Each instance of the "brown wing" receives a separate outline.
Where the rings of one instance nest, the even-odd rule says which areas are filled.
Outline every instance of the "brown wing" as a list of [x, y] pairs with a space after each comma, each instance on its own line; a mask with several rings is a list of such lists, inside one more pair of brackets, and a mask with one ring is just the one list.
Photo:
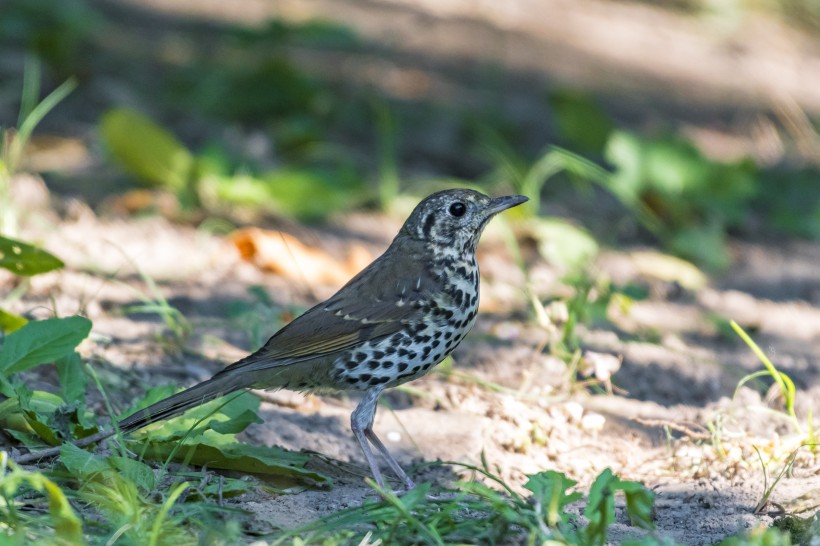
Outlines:
[[412, 305], [413, 301], [429, 298], [434, 282], [425, 265], [420, 244], [406, 240], [401, 258], [396, 255], [395, 244], [379, 258], [358, 274], [332, 297], [310, 309], [274, 334], [259, 351], [225, 368], [220, 373], [241, 369], [248, 372], [283, 366], [328, 355], [357, 347], [367, 340], [378, 340], [396, 333], [406, 325], [422, 319], [424, 311]]

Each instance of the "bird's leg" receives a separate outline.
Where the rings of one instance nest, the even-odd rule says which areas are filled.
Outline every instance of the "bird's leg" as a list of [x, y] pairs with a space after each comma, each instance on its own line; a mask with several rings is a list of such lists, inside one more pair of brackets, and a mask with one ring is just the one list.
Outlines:
[[404, 482], [405, 487], [408, 491], [414, 488], [415, 484], [407, 475], [396, 460], [390, 453], [372, 429], [372, 421], [371, 425], [365, 429], [364, 434], [383, 456], [392, 470], [400, 480]]
[[385, 485], [379, 468], [367, 439], [367, 433], [371, 431], [372, 423], [375, 416], [376, 401], [381, 392], [381, 389], [371, 389], [366, 392], [364, 397], [360, 402], [351, 415], [351, 428], [361, 448], [370, 467], [372, 475], [380, 488], [384, 489]]
[[364, 397], [351, 415], [351, 427], [362, 449], [376, 481], [384, 489], [384, 483], [379, 469], [368, 442], [372, 443], [384, 458], [393, 472], [404, 484], [407, 490], [412, 489], [414, 484], [374, 432], [372, 428], [376, 411], [376, 403], [383, 389], [375, 388], [367, 391]]

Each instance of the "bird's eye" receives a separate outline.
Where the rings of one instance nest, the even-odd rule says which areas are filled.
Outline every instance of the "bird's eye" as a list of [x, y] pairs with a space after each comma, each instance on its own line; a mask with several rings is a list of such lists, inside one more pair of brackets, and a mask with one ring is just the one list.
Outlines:
[[466, 211], [466, 204], [459, 202], [454, 202], [449, 208], [449, 212], [452, 216], [456, 217], [460, 217], [464, 215]]

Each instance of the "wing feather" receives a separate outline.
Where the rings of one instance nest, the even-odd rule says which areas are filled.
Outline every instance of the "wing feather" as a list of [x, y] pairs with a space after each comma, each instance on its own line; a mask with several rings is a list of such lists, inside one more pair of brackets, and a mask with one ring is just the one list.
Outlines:
[[405, 241], [411, 250], [404, 253], [406, 259], [398, 260], [393, 259], [395, 241], [385, 253], [352, 279], [332, 297], [310, 309], [274, 334], [259, 351], [225, 368], [220, 373], [239, 370], [251, 372], [277, 367], [328, 356], [363, 345], [367, 341], [380, 340], [393, 334], [410, 324], [422, 320], [424, 311], [411, 303], [430, 297], [435, 280], [423, 260], [422, 248], [413, 241]]

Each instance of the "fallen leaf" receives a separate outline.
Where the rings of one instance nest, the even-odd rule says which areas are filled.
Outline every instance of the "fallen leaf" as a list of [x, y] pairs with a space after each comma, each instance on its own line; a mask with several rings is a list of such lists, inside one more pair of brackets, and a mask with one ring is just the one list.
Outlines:
[[233, 233], [231, 239], [243, 259], [253, 263], [262, 269], [295, 280], [301, 281], [309, 285], [319, 284], [341, 286], [371, 262], [373, 258], [369, 251], [361, 245], [351, 245], [344, 260], [338, 260], [320, 248], [309, 246], [290, 234], [284, 232], [257, 228], [244, 228]]
[[636, 251], [629, 254], [639, 273], [668, 282], [676, 282], [685, 288], [694, 291], [703, 288], [707, 283], [707, 277], [693, 264], [683, 259], [653, 251]]

